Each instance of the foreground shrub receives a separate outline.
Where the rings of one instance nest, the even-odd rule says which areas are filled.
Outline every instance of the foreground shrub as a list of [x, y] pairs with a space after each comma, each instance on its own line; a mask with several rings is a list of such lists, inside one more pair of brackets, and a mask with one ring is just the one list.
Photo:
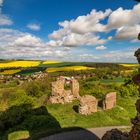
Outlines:
[[131, 96], [129, 97], [138, 96], [139, 95], [137, 86], [133, 84], [128, 84], [130, 85], [124, 85], [120, 87], [120, 95], [123, 97], [128, 97]]

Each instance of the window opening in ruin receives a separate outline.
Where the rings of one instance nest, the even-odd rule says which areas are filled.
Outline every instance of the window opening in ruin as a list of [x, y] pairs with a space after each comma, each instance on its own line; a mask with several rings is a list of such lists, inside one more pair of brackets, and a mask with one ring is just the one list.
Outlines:
[[71, 85], [70, 81], [66, 81], [64, 85], [64, 89], [67, 90], [71, 90]]

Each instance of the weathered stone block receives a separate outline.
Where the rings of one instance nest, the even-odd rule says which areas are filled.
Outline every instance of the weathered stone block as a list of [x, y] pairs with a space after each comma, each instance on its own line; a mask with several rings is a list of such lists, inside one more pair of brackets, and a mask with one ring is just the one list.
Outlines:
[[112, 93], [107, 94], [104, 99], [103, 102], [103, 109], [105, 110], [114, 108], [116, 105], [116, 92], [112, 92]]
[[72, 84], [72, 90], [71, 88], [73, 96], [75, 97], [79, 97], [79, 82], [75, 79], [73, 79], [71, 80]]
[[80, 98], [79, 113], [84, 115], [88, 115], [94, 112], [97, 112], [97, 106], [98, 102], [96, 98], [94, 96], [88, 95], [86, 95]]

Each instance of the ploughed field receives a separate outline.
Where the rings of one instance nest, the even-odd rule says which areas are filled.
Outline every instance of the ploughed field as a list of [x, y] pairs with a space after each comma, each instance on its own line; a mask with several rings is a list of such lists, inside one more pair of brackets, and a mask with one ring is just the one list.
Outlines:
[[0, 74], [6, 75], [15, 74], [33, 74], [33, 73], [42, 71], [43, 72], [53, 73], [54, 72], [71, 71], [77, 71], [90, 70], [94, 70], [97, 68], [107, 67], [111, 65], [114, 67], [119, 67], [121, 70], [121, 72], [131, 73], [140, 65], [136, 64], [119, 64], [103, 63], [85, 62], [69, 62], [51, 61], [47, 61], [29, 60], [13, 60], [6, 61], [0, 61]]

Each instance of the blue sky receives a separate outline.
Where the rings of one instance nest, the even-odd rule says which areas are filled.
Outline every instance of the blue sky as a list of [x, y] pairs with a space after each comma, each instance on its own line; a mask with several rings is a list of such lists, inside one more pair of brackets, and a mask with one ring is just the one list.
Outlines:
[[0, 58], [7, 59], [38, 59], [49, 60], [72, 61], [82, 61], [105, 62], [136, 62], [135, 58], [133, 55], [135, 50], [139, 47], [139, 43], [137, 39], [137, 35], [140, 31], [140, 4], [131, 0], [89, 0], [0, 0]]

